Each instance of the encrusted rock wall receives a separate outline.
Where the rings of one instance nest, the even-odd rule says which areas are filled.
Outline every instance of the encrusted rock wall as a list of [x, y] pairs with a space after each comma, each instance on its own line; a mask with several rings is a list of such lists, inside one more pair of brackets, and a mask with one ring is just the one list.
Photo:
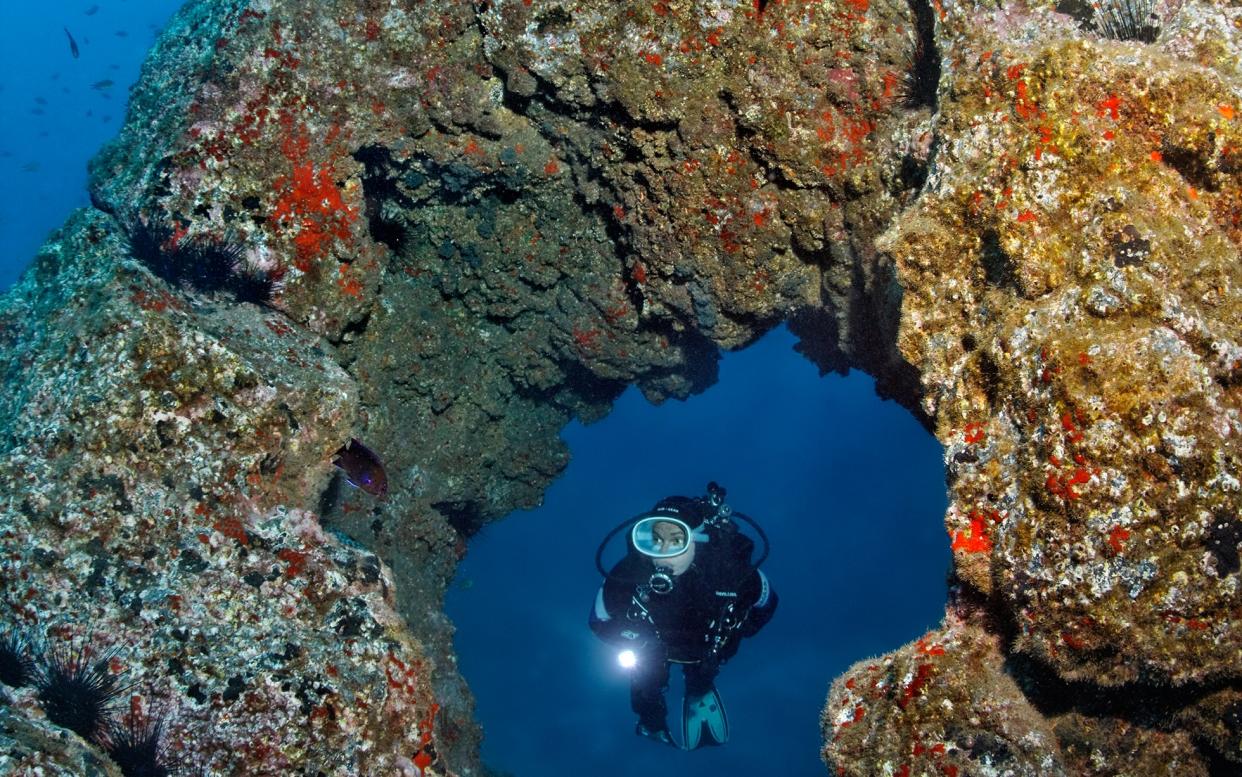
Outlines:
[[[995, 644], [964, 663], [959, 638], [982, 624], [976, 616], [925, 637], [938, 651], [904, 649], [877, 665], [858, 665], [835, 683], [825, 715], [826, 757], [850, 773], [916, 773], [937, 763], [919, 743], [941, 744], [944, 768], [1068, 774], [1224, 774], [1242, 765], [1242, 634], [1239, 630], [1239, 470], [1242, 463], [1242, 309], [1239, 305], [1242, 179], [1238, 57], [1242, 20], [1237, 8], [1189, 4], [1155, 9], [1160, 33], [1149, 43], [1114, 40], [1040, 8], [944, 8], [937, 37], [946, 66], [931, 173], [918, 201], [877, 242], [896, 262], [904, 295], [898, 346], [922, 376], [924, 407], [946, 447], [951, 502], [946, 520], [962, 584], [985, 600]], [[1008, 701], [962, 698], [972, 670], [987, 675], [998, 656], [1026, 688]], [[1003, 706], [1018, 720], [1040, 711], [1050, 722], [1037, 758], [1027, 756], [1025, 733], [976, 723]]]
[[[557, 433], [571, 418], [598, 419], [630, 383], [656, 402], [709, 387], [720, 348], [740, 348], [784, 320], [821, 370], [865, 369], [943, 441], [951, 480], [947, 526], [960, 580], [941, 630], [839, 678], [825, 708], [825, 756], [831, 773], [1112, 773], [1099, 764], [1176, 765], [1189, 775], [1242, 763], [1238, 579], [1240, 128], [1242, 15], [1229, 4], [1160, 5], [1140, 40], [1117, 40], [1093, 29], [1089, 7], [875, 0], [642, 2], [340, 0], [191, 3], [161, 37], [134, 91], [124, 132], [92, 162], [92, 211], [74, 215], [3, 304], [0, 351], [13, 392], [0, 399], [5, 444], [2, 597], [11, 619], [59, 639], [115, 642], [144, 699], [170, 711], [186, 761], [226, 773], [480, 773], [469, 691], [456, 673], [441, 595], [470, 536], [486, 522], [535, 503], [568, 459]], [[389, 470], [386, 499], [349, 489], [331, 469], [331, 453], [353, 436], [378, 452]], [[207, 245], [275, 287], [263, 305], [200, 292]], [[217, 747], [258, 729], [279, 734], [272, 749]], [[29, 692], [18, 692], [18, 708], [38, 716]], [[158, 235], [158, 250], [138, 251], [143, 233]]]
[[[275, 311], [178, 295], [130, 258], [111, 216], [80, 210], [48, 243], [0, 308], [3, 368], [9, 388], [0, 401], [6, 453], [0, 464], [5, 502], [0, 537], [5, 625], [22, 628], [52, 651], [83, 652], [89, 663], [111, 654], [108, 667], [128, 689], [117, 710], [136, 721], [165, 720], [169, 760], [190, 773], [285, 774], [311, 763], [333, 774], [414, 774], [414, 760], [431, 760], [430, 736], [435, 710], [424, 651], [410, 636], [395, 609], [393, 573], [375, 554], [328, 534], [305, 505], [314, 505], [326, 482], [325, 461], [354, 422], [356, 385], [316, 336], [293, 327]], [[35, 753], [15, 767], [69, 775], [64, 753], [45, 751], [17, 726], [12, 736]], [[33, 688], [11, 689], [13, 710], [43, 717]]]
[[[1237, 549], [1215, 540], [1221, 532], [1237, 537], [1242, 311], [1238, 304], [1242, 128], [1233, 116], [1230, 73], [1179, 57], [1179, 32], [1148, 48], [1055, 29], [1056, 18], [1032, 13], [1010, 18], [973, 14], [970, 31], [943, 47], [957, 61], [940, 114], [945, 138], [920, 201], [880, 242], [896, 258], [905, 294], [899, 346], [922, 373], [925, 406], [949, 452], [952, 502], [948, 522], [963, 579], [1002, 600], [1020, 625], [1017, 648], [1054, 665], [1059, 675], [1119, 684], [1138, 680], [1199, 681], [1237, 672], [1242, 663], [1242, 634], [1237, 629]], [[1001, 33], [1034, 42], [1014, 46]]]

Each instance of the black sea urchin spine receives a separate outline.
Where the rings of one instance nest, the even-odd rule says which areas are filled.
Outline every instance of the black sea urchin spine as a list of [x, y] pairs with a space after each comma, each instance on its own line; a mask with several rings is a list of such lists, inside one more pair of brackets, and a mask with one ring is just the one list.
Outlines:
[[1094, 11], [1093, 22], [1100, 34], [1115, 40], [1153, 43], [1159, 37], [1160, 27], [1155, 11], [1156, 0], [1101, 0], [1093, 5]]
[[215, 293], [229, 288], [242, 262], [242, 250], [237, 244], [221, 243], [199, 238], [179, 244], [177, 252], [178, 263], [181, 269], [181, 281], [196, 291], [204, 293]]
[[272, 302], [278, 288], [278, 282], [269, 274], [262, 271], [241, 267], [234, 275], [229, 285], [229, 289], [237, 301], [250, 303], [258, 305], [267, 305]]
[[165, 227], [137, 220], [131, 226], [128, 231], [129, 250], [132, 256], [144, 264], [151, 272], [172, 285], [180, 285], [177, 251], [171, 244], [172, 231]]
[[22, 631], [6, 626], [0, 633], [0, 683], [15, 688], [25, 687], [35, 680], [37, 669], [35, 657], [35, 648], [30, 638]]
[[93, 662], [88, 659], [89, 647], [70, 648], [62, 645], [48, 650], [39, 669], [35, 684], [39, 701], [48, 719], [57, 725], [71, 730], [85, 739], [93, 741], [103, 732], [114, 701], [125, 689], [109, 670], [109, 664], [114, 655], [112, 651], [106, 652]]
[[130, 253], [156, 275], [172, 285], [208, 294], [223, 292], [231, 293], [237, 301], [263, 305], [271, 303], [279, 285], [270, 273], [246, 267], [244, 249], [238, 244], [201, 237], [179, 239], [167, 225], [136, 220], [128, 232]]
[[113, 721], [107, 726], [103, 743], [103, 748], [125, 777], [167, 777], [171, 771], [162, 739], [165, 720], [160, 716], [140, 716], [131, 713], [124, 718], [124, 723]]

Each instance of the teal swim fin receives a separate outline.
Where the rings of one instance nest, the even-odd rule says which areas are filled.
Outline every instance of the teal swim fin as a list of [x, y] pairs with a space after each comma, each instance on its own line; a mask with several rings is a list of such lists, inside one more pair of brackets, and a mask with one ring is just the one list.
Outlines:
[[683, 703], [683, 747], [687, 750], [692, 750], [705, 745], [721, 745], [727, 743], [729, 732], [726, 711], [718, 691], [713, 687], [701, 696], [687, 696]]

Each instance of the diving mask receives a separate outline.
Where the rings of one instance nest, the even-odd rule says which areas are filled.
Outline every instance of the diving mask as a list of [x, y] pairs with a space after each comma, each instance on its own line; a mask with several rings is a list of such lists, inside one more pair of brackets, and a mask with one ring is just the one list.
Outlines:
[[680, 556], [689, 550], [694, 540], [691, 528], [683, 521], [674, 517], [663, 515], [645, 517], [636, 522], [631, 532], [631, 539], [635, 548], [641, 553], [653, 559], [668, 559]]

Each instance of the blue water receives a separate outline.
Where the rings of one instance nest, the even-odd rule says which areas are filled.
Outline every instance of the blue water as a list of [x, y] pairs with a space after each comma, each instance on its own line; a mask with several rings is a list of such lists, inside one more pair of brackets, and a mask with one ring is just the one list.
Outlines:
[[[855, 660], [891, 649], [918, 636], [941, 617], [949, 552], [941, 521], [945, 498], [939, 446], [902, 408], [877, 398], [866, 375], [823, 377], [791, 349], [793, 338], [782, 327], [746, 351], [724, 357], [719, 384], [700, 397], [653, 408], [634, 390], [620, 398], [612, 415], [590, 427], [571, 425], [564, 434], [574, 457], [566, 473], [548, 492], [544, 506], [489, 527], [474, 541], [448, 598], [448, 611], [459, 627], [456, 641], [461, 669], [474, 689], [485, 734], [484, 756], [491, 764], [519, 775], [673, 775], [688, 777], [752, 774], [822, 775], [818, 718], [830, 679]], [[718, 683], [729, 707], [734, 739], [727, 747], [685, 754], [634, 738], [626, 680], [609, 652], [585, 627], [599, 578], [592, 565], [597, 543], [615, 524], [669, 494], [698, 495], [710, 479], [727, 486], [731, 504], [761, 521], [773, 547], [765, 568], [782, 600], [774, 620], [726, 666]], [[123, 122], [125, 98], [147, 49], [179, 3], [168, 0], [59, 0], [51, 3], [0, 3], [0, 177], [9, 184], [0, 191], [0, 289], [7, 288], [72, 208], [86, 205], [86, 162]], [[62, 26], [74, 33], [82, 56], [72, 59]], [[669, 708], [679, 707], [680, 689], [675, 674]]]
[[[447, 611], [458, 627], [456, 642], [460, 668], [477, 696], [477, 717], [485, 728], [484, 757], [490, 765], [520, 776], [588, 773], [602, 777], [665, 774], [687, 777], [758, 774], [823, 776], [818, 721], [831, 679], [854, 662], [914, 640], [942, 617], [950, 555], [942, 521], [946, 502], [940, 446], [903, 408], [875, 397], [872, 380], [861, 374], [820, 377], [814, 367], [792, 351], [794, 337], [781, 327], [747, 350], [723, 358], [719, 383], [700, 396], [652, 407], [633, 388], [618, 401], [612, 414], [590, 427], [573, 424], [563, 433], [573, 457], [565, 474], [548, 491], [544, 506], [489, 527], [473, 542], [448, 597]], [[727, 487], [729, 504], [759, 521], [771, 539], [771, 555], [764, 567], [781, 599], [775, 618], [723, 670], [717, 684], [728, 707], [733, 739], [727, 747], [683, 753], [634, 737], [626, 679], [611, 653], [585, 626], [600, 578], [593, 561], [598, 542], [616, 524], [670, 494], [699, 495], [710, 479]], [[680, 675], [676, 672], [668, 695], [670, 710], [680, 709]], [[609, 559], [622, 553], [619, 539]]]
[[[52, 230], [60, 226], [72, 208], [88, 205], [86, 163], [105, 141], [115, 136], [123, 122], [128, 89], [138, 78], [140, 64], [155, 38], [181, 3], [170, 0], [58, 0], [46, 3], [6, 0], [0, 3], [0, 179], [6, 183], [0, 190], [0, 289], [9, 288]], [[77, 41], [81, 57], [73, 59], [64, 30], [66, 26]], [[93, 86], [111, 80], [112, 86]]]

